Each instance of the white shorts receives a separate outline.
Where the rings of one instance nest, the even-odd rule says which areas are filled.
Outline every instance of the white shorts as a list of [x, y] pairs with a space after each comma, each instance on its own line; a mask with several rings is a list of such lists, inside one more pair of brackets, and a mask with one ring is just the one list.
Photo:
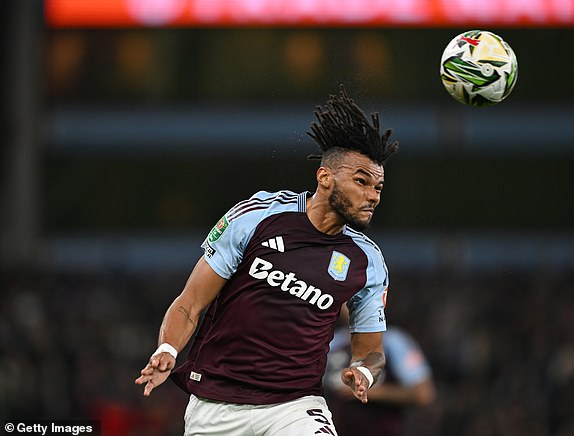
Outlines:
[[296, 436], [319, 435], [337, 435], [329, 409], [324, 398], [317, 396], [307, 396], [284, 403], [265, 405], [251, 405], [227, 403], [200, 398], [191, 395], [185, 414], [185, 431], [184, 436], [218, 435], [223, 436]]

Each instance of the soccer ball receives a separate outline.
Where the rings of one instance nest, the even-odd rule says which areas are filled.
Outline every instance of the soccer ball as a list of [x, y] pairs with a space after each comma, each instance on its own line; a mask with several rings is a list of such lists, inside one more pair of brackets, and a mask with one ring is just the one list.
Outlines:
[[488, 31], [472, 30], [463, 33], [452, 39], [443, 52], [440, 67], [440, 74], [443, 85], [451, 96], [461, 103], [473, 106], [488, 106], [496, 104], [508, 97], [516, 83], [518, 75], [518, 66], [516, 56], [512, 49], [500, 36]]

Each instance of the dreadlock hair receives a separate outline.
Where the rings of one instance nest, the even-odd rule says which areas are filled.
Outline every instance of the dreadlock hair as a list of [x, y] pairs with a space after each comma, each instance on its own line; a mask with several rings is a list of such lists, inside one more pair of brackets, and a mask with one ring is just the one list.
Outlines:
[[318, 120], [311, 124], [310, 129], [307, 133], [320, 147], [322, 155], [309, 155], [308, 159], [323, 159], [339, 151], [356, 151], [365, 155], [378, 164], [383, 165], [388, 158], [398, 150], [398, 141], [388, 142], [393, 130], [387, 129], [381, 136], [379, 132], [379, 113], [371, 113], [372, 125], [365, 114], [347, 93], [343, 85], [340, 85], [340, 91], [338, 95], [330, 95], [326, 105], [318, 107], [314, 114]]

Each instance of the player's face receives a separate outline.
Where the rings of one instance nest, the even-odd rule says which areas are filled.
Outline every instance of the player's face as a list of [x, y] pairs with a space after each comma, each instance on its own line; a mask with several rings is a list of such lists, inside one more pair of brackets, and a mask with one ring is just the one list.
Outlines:
[[337, 167], [334, 172], [332, 192], [329, 197], [329, 202], [334, 211], [350, 226], [358, 230], [364, 230], [370, 223], [375, 209], [380, 202], [380, 196], [383, 188], [384, 174], [383, 167], [360, 153], [351, 152], [346, 155], [344, 163]]

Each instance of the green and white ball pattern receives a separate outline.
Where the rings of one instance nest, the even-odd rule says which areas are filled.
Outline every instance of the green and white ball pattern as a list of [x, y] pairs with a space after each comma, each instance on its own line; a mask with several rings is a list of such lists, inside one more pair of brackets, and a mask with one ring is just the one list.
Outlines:
[[473, 106], [488, 106], [496, 104], [503, 100], [512, 92], [518, 77], [518, 65], [516, 56], [511, 47], [499, 36], [491, 32], [479, 30], [471, 30], [463, 33], [452, 39], [443, 52], [440, 67], [440, 74], [443, 85], [451, 96], [461, 103]]

